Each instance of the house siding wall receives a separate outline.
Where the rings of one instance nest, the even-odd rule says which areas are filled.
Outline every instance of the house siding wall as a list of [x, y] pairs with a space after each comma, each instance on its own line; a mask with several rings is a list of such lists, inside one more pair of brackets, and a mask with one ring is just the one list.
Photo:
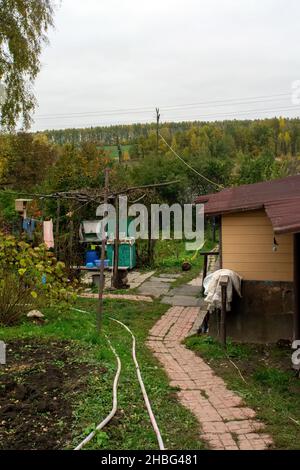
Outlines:
[[235, 271], [241, 275], [244, 280], [267, 281], [293, 281], [293, 238], [292, 234], [280, 235], [276, 235], [276, 240], [278, 244], [278, 248], [276, 252], [272, 252], [274, 234], [271, 223], [264, 210], [252, 211], [226, 215], [222, 215], [222, 267], [228, 269]]

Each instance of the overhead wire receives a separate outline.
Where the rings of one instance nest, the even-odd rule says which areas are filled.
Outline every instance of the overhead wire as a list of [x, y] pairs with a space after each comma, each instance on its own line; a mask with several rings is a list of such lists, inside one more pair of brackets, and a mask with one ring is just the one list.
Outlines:
[[[208, 121], [212, 122], [220, 120], [219, 117], [222, 117], [222, 121], [234, 119], [241, 120], [247, 119], [270, 119], [271, 116], [257, 117], [257, 114], [266, 113], [274, 113], [288, 111], [294, 111], [298, 113], [294, 118], [299, 118], [300, 114], [298, 108], [294, 105], [290, 106], [277, 108], [268, 108], [241, 110], [232, 112], [216, 113], [210, 114], [176, 115], [166, 116], [162, 108], [162, 124], [166, 124], [174, 122], [203, 122]], [[81, 129], [103, 127], [108, 128], [112, 126], [129, 126], [141, 124], [155, 124], [154, 114], [152, 117], [141, 119], [137, 118], [136, 120], [128, 122], [128, 120], [119, 120], [112, 122], [102, 121], [81, 123], [80, 125], [73, 126], [69, 123], [61, 123], [60, 125], [49, 127], [43, 131], [67, 130], [74, 129], [80, 130]], [[255, 117], [251, 117], [251, 115], [255, 115]]]
[[159, 132], [159, 136], [164, 142], [167, 146], [178, 159], [183, 163], [191, 170], [203, 179], [215, 186], [219, 189], [224, 189], [224, 186], [215, 182], [208, 178], [204, 175], [199, 172], [182, 158], [168, 143], [160, 133]]
[[[236, 105], [240, 104], [261, 103], [272, 100], [273, 102], [275, 97], [278, 99], [274, 101], [281, 101], [284, 97], [291, 96], [291, 93], [277, 93], [279, 94], [263, 95], [240, 98], [232, 98], [200, 101], [196, 102], [161, 106], [161, 109], [170, 110], [179, 109], [198, 106], [209, 105], [211, 104], [215, 106], [226, 106], [232, 103]], [[153, 108], [152, 106], [146, 106], [142, 107], [118, 108], [108, 110], [84, 111], [65, 113], [36, 114], [35, 118], [44, 119], [62, 117], [70, 117], [86, 116], [95, 114], [101, 116], [106, 115], [139, 113], [152, 112]]]

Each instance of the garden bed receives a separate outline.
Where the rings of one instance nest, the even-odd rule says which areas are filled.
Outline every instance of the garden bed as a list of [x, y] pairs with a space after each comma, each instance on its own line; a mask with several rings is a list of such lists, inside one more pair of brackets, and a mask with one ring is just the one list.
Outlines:
[[0, 369], [0, 449], [12, 450], [29, 449], [57, 449], [67, 446], [71, 439], [71, 433], [73, 421], [72, 411], [72, 402], [76, 401], [76, 396], [85, 391], [89, 374], [94, 373], [101, 374], [105, 373], [105, 369], [99, 367], [91, 369], [86, 363], [78, 363], [72, 342], [64, 341], [42, 341], [35, 338], [26, 340], [21, 339], [9, 341], [7, 347], [7, 366]]

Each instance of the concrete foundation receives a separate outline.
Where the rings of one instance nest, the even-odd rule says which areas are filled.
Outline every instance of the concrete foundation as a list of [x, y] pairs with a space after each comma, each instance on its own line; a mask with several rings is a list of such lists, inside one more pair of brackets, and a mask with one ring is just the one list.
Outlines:
[[[227, 313], [227, 337], [231, 338], [236, 341], [258, 343], [274, 343], [281, 339], [285, 339], [292, 340], [293, 334], [293, 282], [257, 281], [243, 281], [242, 286], [242, 299], [235, 294], [232, 305], [232, 311]], [[210, 335], [215, 337], [218, 336], [219, 324], [219, 316], [217, 313], [210, 315], [209, 328]]]

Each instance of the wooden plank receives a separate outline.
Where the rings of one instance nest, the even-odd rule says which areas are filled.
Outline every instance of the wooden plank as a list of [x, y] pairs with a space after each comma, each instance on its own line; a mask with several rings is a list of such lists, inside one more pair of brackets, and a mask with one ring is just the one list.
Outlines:
[[[239, 234], [228, 235], [224, 229], [222, 237], [223, 235], [222, 243], [223, 241], [223, 246], [226, 250], [226, 244], [249, 245], [253, 244], [257, 245], [262, 243], [267, 244], [269, 243], [272, 248], [273, 242], [273, 238], [274, 238], [273, 234], [267, 235], [251, 235], [247, 234], [242, 236]], [[291, 237], [281, 236], [276, 236], [276, 240], [279, 246], [282, 245], [291, 245]]]
[[245, 280], [262, 281], [291, 282], [293, 281], [293, 277], [292, 273], [286, 273], [264, 272], [251, 272], [238, 270], [234, 270]]
[[292, 252], [285, 253], [275, 252], [276, 253], [271, 252], [258, 254], [248, 253], [229, 253], [225, 252], [223, 256], [224, 263], [240, 262], [247, 263], [256, 263], [262, 261], [266, 263], [275, 263], [277, 264], [286, 263], [293, 264], [293, 257]]
[[276, 263], [276, 262], [268, 264], [262, 261], [263, 262], [252, 261], [254, 262], [241, 262], [237, 261], [230, 263], [226, 263], [225, 258], [224, 259], [224, 265], [225, 269], [234, 269], [228, 266], [233, 266], [237, 267], [233, 270], [241, 270], [251, 272], [255, 271], [256, 272], [277, 272], [288, 273], [293, 271], [292, 263], [287, 262], [283, 263]]
[[293, 280], [293, 275], [292, 271], [290, 272], [285, 272], [263, 271], [254, 271], [256, 272], [249, 271], [245, 271], [241, 269], [237, 266], [231, 265], [233, 266], [227, 266], [227, 269], [231, 269], [237, 273], [245, 280], [267, 281], [271, 281], [292, 282]]
[[[253, 244], [249, 245], [245, 244], [246, 245], [228, 244], [228, 242], [224, 248], [223, 246], [223, 255], [234, 254], [250, 254], [248, 255], [255, 254], [267, 254], [271, 252], [272, 248], [269, 243], [265, 244]], [[287, 244], [278, 246], [277, 253], [286, 254], [292, 254], [292, 246]]]
[[235, 226], [231, 226], [225, 227], [224, 232], [227, 236], [230, 235], [234, 235], [239, 234], [240, 236], [251, 235], [268, 235], [272, 237], [274, 237], [274, 233], [272, 228], [271, 226], [261, 225], [249, 225]]

